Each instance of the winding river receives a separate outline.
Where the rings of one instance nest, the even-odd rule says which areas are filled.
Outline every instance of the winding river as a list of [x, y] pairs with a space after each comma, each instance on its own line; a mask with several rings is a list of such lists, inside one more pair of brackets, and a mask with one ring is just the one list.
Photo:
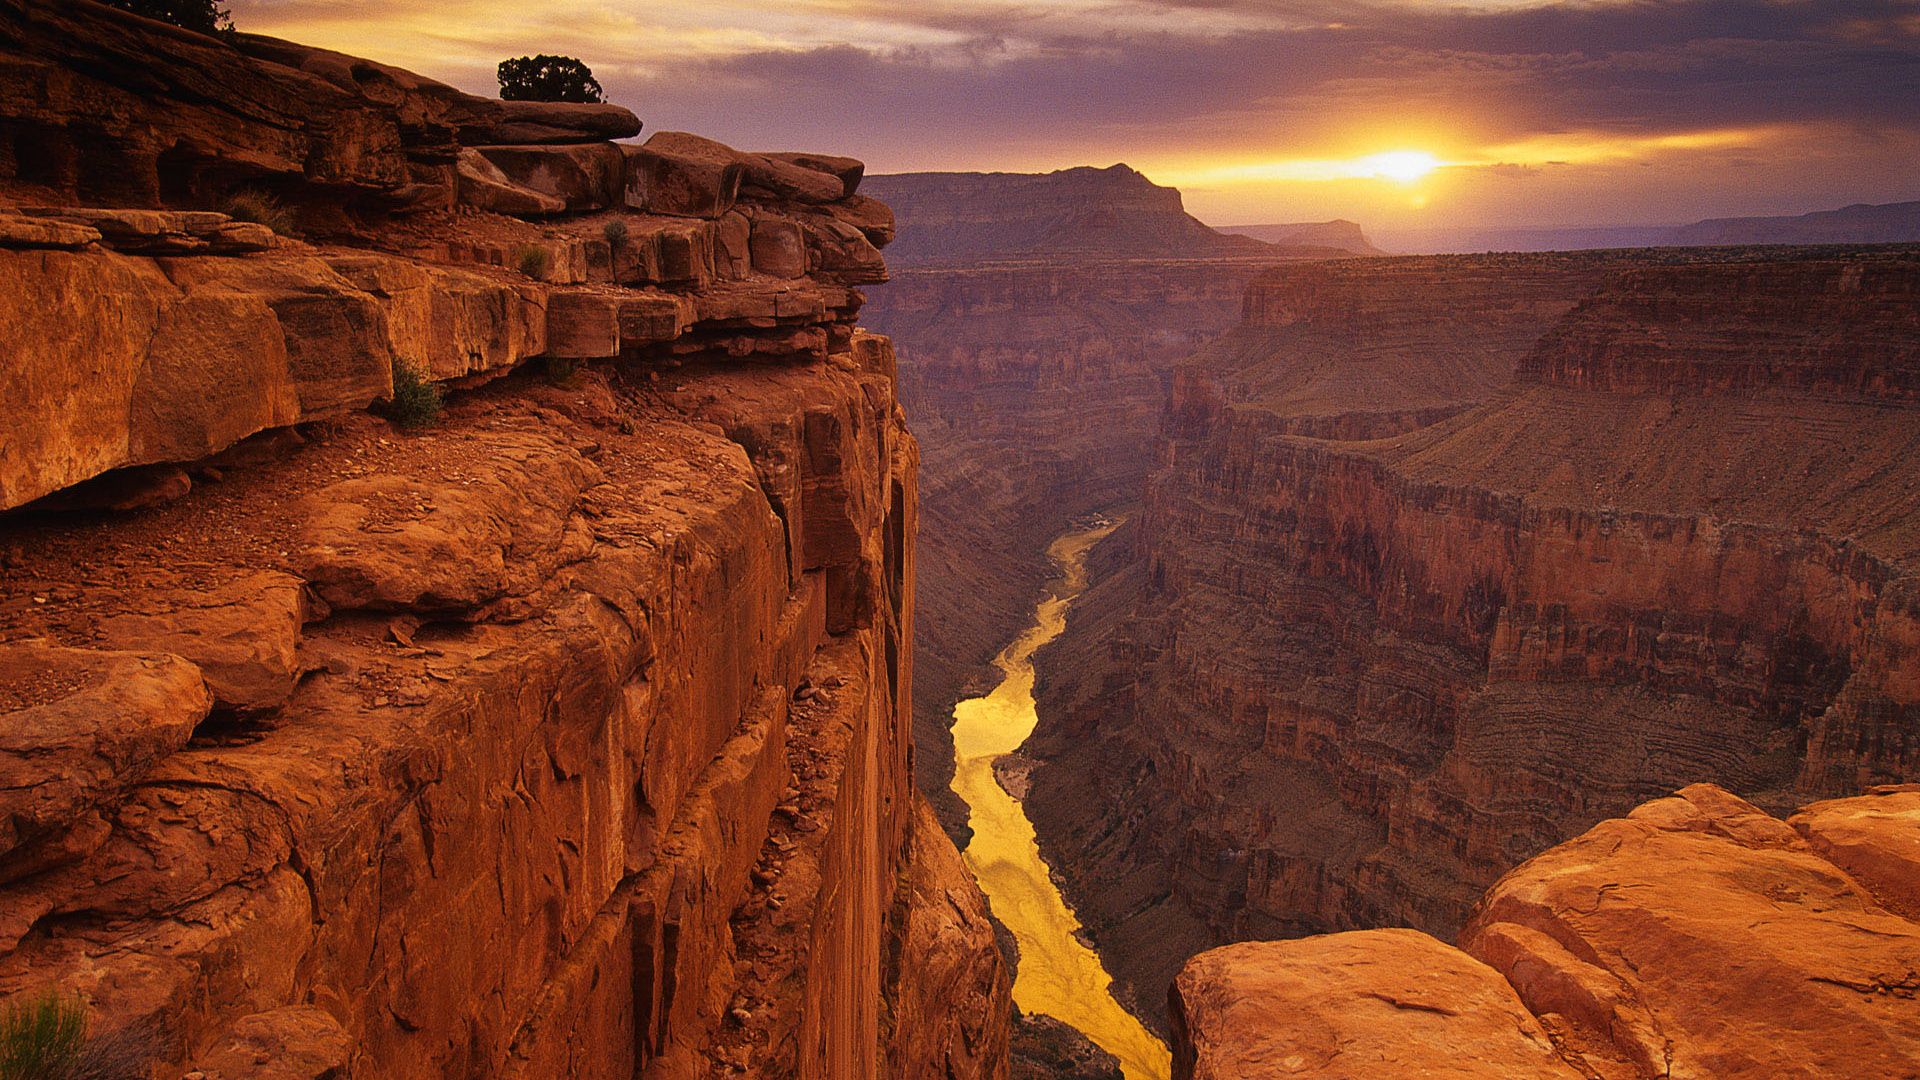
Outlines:
[[969, 804], [973, 838], [963, 855], [999, 917], [1019, 944], [1020, 960], [1012, 995], [1022, 1011], [1050, 1015], [1076, 1028], [1121, 1061], [1126, 1080], [1165, 1080], [1171, 1074], [1168, 1048], [1112, 997], [1110, 979], [1097, 954], [1078, 938], [1079, 923], [1052, 881], [1021, 803], [1001, 786], [992, 770], [995, 760], [1019, 747], [1036, 726], [1034, 653], [1063, 632], [1068, 608], [1086, 586], [1086, 552], [1116, 527], [1106, 524], [1061, 535], [1048, 549], [1062, 575], [1036, 610], [1034, 623], [1000, 653], [994, 662], [1004, 677], [986, 696], [963, 700], [954, 707], [953, 735], [956, 748], [955, 792]]

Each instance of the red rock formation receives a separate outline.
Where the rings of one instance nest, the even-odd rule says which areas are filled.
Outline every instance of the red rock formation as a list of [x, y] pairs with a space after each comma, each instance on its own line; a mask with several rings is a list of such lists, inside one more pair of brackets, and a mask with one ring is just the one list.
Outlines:
[[[1809, 806], [1785, 824], [1713, 785], [1696, 785], [1605, 822], [1507, 873], [1482, 900], [1457, 949], [1412, 931], [1357, 931], [1290, 942], [1235, 945], [1202, 954], [1185, 967], [1175, 987], [1176, 1077], [1355, 1076], [1355, 1058], [1370, 1062], [1363, 1074], [1652, 1078], [1903, 1077], [1920, 1073], [1920, 1004], [1914, 993], [1920, 962], [1920, 926], [1898, 913], [1913, 910], [1920, 888], [1910, 856], [1920, 791], [1899, 789]], [[1823, 858], [1835, 834], [1863, 875]]]
[[[129, 1042], [155, 1069], [246, 1077], [264, 1056], [285, 1077], [587, 1077], [1005, 1075], [1007, 980], [978, 893], [913, 792], [910, 754], [918, 449], [902, 423], [890, 343], [855, 329], [856, 284], [885, 276], [876, 248], [847, 216], [882, 227], [845, 159], [755, 155], [675, 136], [642, 178], [602, 135], [631, 134], [623, 109], [501, 106], [375, 64], [242, 37], [241, 53], [82, 1], [53, 11], [0, 4], [0, 98], [11, 152], [0, 172], [0, 211], [0, 326], [16, 357], [0, 380], [0, 698], [0, 993], [55, 988], [87, 999], [96, 1031]], [[327, 243], [236, 228], [223, 213], [179, 207], [234, 177], [274, 177], [309, 239], [316, 214], [333, 215]], [[380, 418], [403, 364], [451, 395], [438, 424], [410, 432]], [[741, 184], [703, 218], [658, 214], [653, 192], [697, 190], [713, 164]], [[490, 165], [485, 206], [511, 191], [537, 223], [478, 210], [451, 170], [470, 143]], [[448, 207], [428, 209], [387, 182], [445, 150]], [[194, 184], [171, 189], [167, 142], [193, 146]], [[107, 170], [161, 168], [159, 187], [122, 192]], [[115, 81], [194, 88], [178, 100], [123, 88]], [[26, 107], [22, 71], [60, 91]], [[766, 257], [752, 238], [769, 228], [793, 241]], [[123, 195], [149, 214], [85, 205]], [[29, 169], [72, 150], [58, 176]]]
[[[1414, 262], [1372, 270], [1379, 292], [1313, 267], [1249, 292], [1250, 324], [1181, 368], [1168, 412], [1166, 456], [1128, 551], [1103, 552], [1044, 686], [1032, 809], [1054, 865], [1069, 868], [1069, 895], [1116, 967], [1151, 999], [1185, 952], [1224, 940], [1396, 924], [1453, 934], [1480, 890], [1518, 861], [1660, 791], [1705, 778], [1775, 806], [1914, 775], [1913, 555], [1920, 495], [1904, 465], [1920, 447], [1920, 426], [1901, 396], [1914, 356], [1900, 303], [1917, 267], [1898, 253], [1823, 263], [1803, 257], [1622, 272], [1545, 336], [1515, 387], [1489, 392], [1500, 351], [1510, 363], [1602, 266], [1581, 257]], [[1783, 385], [1756, 392], [1753, 373], [1672, 389], [1707, 368], [1677, 362], [1695, 336], [1726, 340], [1745, 342], [1714, 361], [1782, 375]], [[1456, 326], [1420, 318], [1408, 292], [1461, 311]], [[1557, 264], [1566, 275], [1553, 302], [1541, 269]], [[1447, 280], [1456, 269], [1491, 276], [1467, 290]], [[1715, 290], [1743, 298], [1706, 322]], [[1619, 371], [1603, 389], [1574, 372]], [[1352, 349], [1336, 329], [1347, 322], [1367, 344]], [[1654, 282], [1676, 299], [1643, 299]], [[1419, 267], [1442, 279], [1423, 289]]]

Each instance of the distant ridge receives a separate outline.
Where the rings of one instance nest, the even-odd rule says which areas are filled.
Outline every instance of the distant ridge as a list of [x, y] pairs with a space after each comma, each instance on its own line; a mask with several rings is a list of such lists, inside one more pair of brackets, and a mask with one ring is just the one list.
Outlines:
[[1666, 242], [1677, 245], [1829, 244], [1920, 242], [1920, 200], [1888, 204], [1857, 204], [1838, 209], [1793, 216], [1724, 218], [1706, 220], [1674, 230]]
[[1122, 163], [1107, 168], [1077, 167], [1044, 174], [996, 173], [909, 173], [868, 176], [861, 190], [887, 203], [895, 213], [899, 233], [887, 253], [891, 263], [1069, 256], [1180, 258], [1249, 257], [1299, 258], [1346, 254], [1344, 250], [1313, 246], [1281, 247], [1249, 237], [1218, 232], [1186, 213], [1179, 190], [1158, 185]]
[[1281, 246], [1310, 246], [1336, 248], [1358, 255], [1380, 255], [1385, 253], [1370, 242], [1358, 223], [1342, 219], [1324, 222], [1253, 225], [1220, 227], [1219, 231], [1235, 235], [1247, 236]]

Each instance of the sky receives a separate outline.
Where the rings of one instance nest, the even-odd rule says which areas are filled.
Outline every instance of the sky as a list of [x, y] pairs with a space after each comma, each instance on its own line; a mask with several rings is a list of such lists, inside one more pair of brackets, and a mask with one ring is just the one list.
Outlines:
[[1123, 162], [1184, 192], [1189, 210], [1216, 226], [1346, 218], [1389, 229], [1681, 223], [1712, 216], [1786, 213], [1920, 198], [1920, 0], [785, 0], [229, 0], [236, 26], [398, 64], [478, 93], [496, 93], [495, 64], [505, 57], [548, 51], [585, 59], [614, 101], [632, 108], [652, 130], [692, 130], [749, 150], [802, 149], [858, 156], [875, 172], [934, 170], [1035, 171]]

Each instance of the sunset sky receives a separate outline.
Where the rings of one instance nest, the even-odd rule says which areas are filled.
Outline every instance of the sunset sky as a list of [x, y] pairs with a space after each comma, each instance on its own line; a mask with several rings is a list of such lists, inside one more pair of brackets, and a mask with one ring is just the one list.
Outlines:
[[476, 92], [495, 93], [494, 65], [503, 57], [546, 51], [583, 57], [616, 101], [636, 111], [651, 129], [693, 130], [750, 149], [806, 149], [854, 154], [875, 170], [1037, 170], [1124, 162], [1186, 193], [1189, 209], [1215, 225], [1346, 217], [1388, 227], [1671, 223], [1727, 214], [1794, 213], [1854, 203], [1920, 199], [1920, 0], [1459, 0], [1032, 0], [544, 0], [231, 0], [235, 25], [409, 67]]

